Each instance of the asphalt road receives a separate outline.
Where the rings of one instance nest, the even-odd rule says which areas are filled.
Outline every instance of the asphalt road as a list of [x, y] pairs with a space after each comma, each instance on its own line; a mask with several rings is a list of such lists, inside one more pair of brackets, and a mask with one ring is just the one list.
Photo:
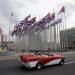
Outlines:
[[44, 68], [40, 70], [30, 69], [26, 69], [22, 64], [18, 63], [18, 61], [13, 59], [11, 60], [0, 60], [0, 75], [75, 75], [75, 62], [71, 63], [68, 62], [70, 62], [75, 61], [75, 53], [70, 53], [72, 54], [66, 54], [66, 62], [64, 62], [68, 64], [64, 64], [63, 66], [56, 65], [47, 67], [44, 67]]

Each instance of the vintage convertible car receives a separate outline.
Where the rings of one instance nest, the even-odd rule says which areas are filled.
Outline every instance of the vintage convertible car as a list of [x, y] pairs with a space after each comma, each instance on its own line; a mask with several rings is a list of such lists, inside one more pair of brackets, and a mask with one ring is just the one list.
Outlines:
[[25, 55], [25, 54], [19, 56], [19, 60], [23, 65], [24, 63], [25, 67], [30, 68], [37, 67], [35, 68], [40, 69], [44, 66], [53, 65], [55, 64], [59, 64], [63, 65], [65, 61], [65, 56], [61, 55], [53, 54], [45, 54], [39, 53], [41, 54], [29, 54]]

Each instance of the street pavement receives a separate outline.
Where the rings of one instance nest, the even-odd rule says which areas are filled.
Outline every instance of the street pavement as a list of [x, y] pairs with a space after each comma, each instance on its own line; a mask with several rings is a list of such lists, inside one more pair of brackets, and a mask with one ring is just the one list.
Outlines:
[[5, 52], [0, 52], [0, 56], [7, 56], [14, 55], [16, 53], [13, 51], [3, 51]]
[[65, 64], [61, 66], [57, 65], [46, 67], [44, 67], [44, 68], [40, 70], [30, 69], [25, 68], [24, 65], [20, 64], [18, 61], [18, 59], [12, 59], [8, 60], [10, 59], [4, 60], [0, 60], [0, 75], [75, 75], [75, 52], [67, 52], [69, 53], [64, 53], [65, 57], [66, 55], [66, 60]]
[[44, 68], [40, 70], [30, 69], [26, 69], [24, 66], [17, 62], [17, 60], [4, 60], [0, 61], [0, 75], [75, 75], [75, 63], [67, 64], [62, 65], [64, 66], [54, 65], [55, 66], [44, 67]]

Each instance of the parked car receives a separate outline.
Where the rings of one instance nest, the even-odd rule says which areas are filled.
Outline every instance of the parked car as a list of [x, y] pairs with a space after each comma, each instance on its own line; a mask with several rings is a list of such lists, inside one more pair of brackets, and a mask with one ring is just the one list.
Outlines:
[[19, 56], [19, 62], [21, 62], [25, 67], [30, 68], [37, 67], [35, 68], [40, 69], [44, 66], [52, 65], [56, 64], [60, 64], [63, 65], [65, 61], [65, 56], [61, 55], [53, 54], [43, 54], [40, 53], [36, 54], [26, 54], [28, 55], [24, 54]]

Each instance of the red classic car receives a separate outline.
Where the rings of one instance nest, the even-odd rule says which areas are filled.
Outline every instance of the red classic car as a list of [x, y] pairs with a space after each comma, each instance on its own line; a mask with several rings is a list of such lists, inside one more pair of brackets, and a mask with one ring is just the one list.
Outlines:
[[39, 53], [41, 54], [30, 54], [24, 55], [24, 54], [19, 56], [19, 60], [23, 65], [24, 63], [25, 67], [30, 68], [37, 67], [35, 68], [40, 69], [44, 66], [58, 64], [62, 64], [60, 65], [64, 64], [65, 60], [65, 56], [61, 55], [53, 54], [45, 54]]

